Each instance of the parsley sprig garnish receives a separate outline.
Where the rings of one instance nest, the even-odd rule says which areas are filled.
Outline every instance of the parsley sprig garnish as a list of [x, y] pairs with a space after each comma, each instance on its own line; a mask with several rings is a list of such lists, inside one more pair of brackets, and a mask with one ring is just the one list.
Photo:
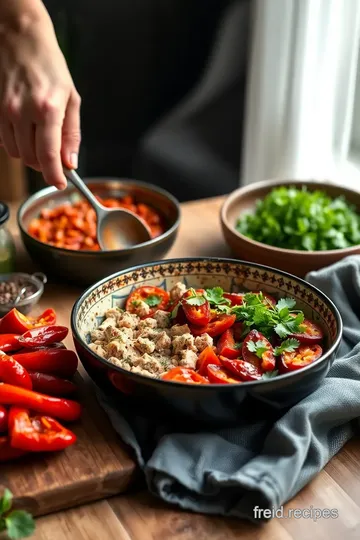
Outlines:
[[33, 517], [28, 512], [21, 510], [11, 510], [13, 500], [13, 496], [9, 489], [5, 489], [3, 495], [0, 499], [0, 532], [6, 531], [8, 537], [12, 540], [17, 540], [31, 536], [35, 529], [35, 523]]

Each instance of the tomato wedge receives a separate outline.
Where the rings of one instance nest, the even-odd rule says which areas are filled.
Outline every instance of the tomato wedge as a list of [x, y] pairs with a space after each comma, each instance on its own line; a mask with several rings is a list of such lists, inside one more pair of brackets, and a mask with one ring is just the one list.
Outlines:
[[162, 376], [163, 381], [164, 380], [176, 382], [196, 384], [209, 384], [209, 382], [206, 378], [199, 374], [194, 370], [190, 368], [180, 367], [175, 367], [170, 370]]
[[240, 350], [236, 346], [236, 345], [232, 328], [225, 331], [220, 337], [217, 343], [217, 351], [218, 355], [224, 356], [224, 357], [232, 359], [240, 357]]
[[273, 348], [268, 339], [261, 333], [254, 329], [249, 332], [243, 343], [242, 350], [242, 355], [244, 360], [265, 371], [272, 371], [275, 367], [276, 361]]
[[224, 293], [223, 296], [230, 301], [231, 305], [231, 306], [240, 305], [243, 303], [244, 293]]
[[196, 367], [200, 375], [207, 376], [207, 366], [210, 364], [217, 365], [221, 366], [221, 363], [219, 359], [211, 346], [208, 346], [200, 353], [198, 358]]
[[241, 322], [235, 322], [231, 329], [232, 330], [235, 342], [239, 342], [243, 340], [244, 324]]
[[222, 367], [217, 365], [209, 364], [207, 368], [208, 377], [210, 382], [216, 384], [238, 384], [242, 382], [239, 378], [233, 377], [227, 370]]
[[[193, 295], [194, 290], [190, 289], [183, 295], [181, 303], [187, 320], [192, 324], [200, 327], [208, 324], [211, 318], [210, 305], [208, 301], [204, 298], [205, 290], [203, 289], [199, 289], [195, 290], [195, 295]], [[196, 300], [198, 303], [203, 302], [199, 305], [193, 304]]]
[[285, 352], [281, 354], [279, 365], [279, 372], [284, 373], [300, 369], [306, 366], [311, 364], [317, 360], [322, 356], [323, 351], [321, 346], [317, 344], [304, 344], [299, 347], [293, 352]]
[[134, 290], [129, 296], [126, 301], [126, 311], [132, 313], [136, 312], [136, 305], [140, 302], [144, 302], [149, 305], [150, 309], [149, 313], [146, 317], [150, 317], [158, 310], [167, 310], [169, 304], [170, 298], [169, 293], [163, 289], [153, 286], [143, 286]]
[[198, 327], [194, 325], [190, 325], [190, 329], [193, 335], [197, 336], [201, 335], [205, 333], [212, 337], [216, 337], [220, 335], [233, 325], [236, 319], [236, 315], [219, 314], [205, 326]]
[[307, 319], [303, 319], [305, 320], [301, 323], [301, 327], [303, 328], [304, 332], [300, 333], [295, 333], [290, 335], [289, 338], [293, 338], [297, 339], [300, 343], [309, 344], [319, 343], [323, 340], [324, 336], [323, 332], [320, 326], [314, 322]]
[[220, 360], [223, 366], [230, 372], [244, 381], [253, 381], [261, 379], [262, 373], [259, 368], [252, 364], [241, 359], [236, 360], [220, 357]]

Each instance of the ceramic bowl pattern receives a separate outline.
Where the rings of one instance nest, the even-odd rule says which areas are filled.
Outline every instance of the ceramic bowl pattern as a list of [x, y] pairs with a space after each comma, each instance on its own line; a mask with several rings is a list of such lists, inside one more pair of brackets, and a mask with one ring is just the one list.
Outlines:
[[[183, 398], [194, 402], [193, 413], [197, 406], [196, 401], [204, 399], [204, 394], [233, 393], [234, 400], [229, 400], [229, 408], [232, 401], [237, 402], [237, 408], [246, 395], [246, 387], [254, 397], [260, 387], [259, 396], [264, 396], [278, 406], [295, 402], [313, 390], [326, 374], [331, 364], [340, 341], [342, 332], [342, 324], [340, 315], [337, 309], [328, 298], [314, 287], [300, 279], [280, 271], [252, 263], [228, 259], [202, 259], [171, 260], [136, 267], [109, 277], [86, 291], [74, 306], [72, 314], [72, 327], [75, 345], [80, 357], [89, 373], [97, 384], [108, 390], [109, 377], [103, 377], [105, 371], [118, 373], [118, 383], [122, 378], [124, 382], [116, 386], [118, 390], [143, 398], [164, 403], [170, 401], [179, 412], [179, 399]], [[136, 288], [142, 285], [153, 285], [170, 290], [179, 280], [193, 288], [220, 286], [230, 292], [263, 290], [277, 298], [288, 296], [296, 298], [298, 308], [304, 311], [306, 317], [313, 319], [321, 325], [325, 334], [325, 355], [315, 363], [294, 373], [268, 380], [243, 383], [239, 385], [187, 385], [153, 379], [129, 372], [111, 364], [98, 356], [85, 345], [90, 342], [90, 332], [102, 323], [105, 311], [113, 307], [123, 307], [127, 297]], [[206, 408], [203, 400], [201, 409]], [[189, 406], [187, 412], [192, 414]], [[179, 396], [175, 395], [179, 388]], [[282, 393], [285, 401], [280, 398]]]

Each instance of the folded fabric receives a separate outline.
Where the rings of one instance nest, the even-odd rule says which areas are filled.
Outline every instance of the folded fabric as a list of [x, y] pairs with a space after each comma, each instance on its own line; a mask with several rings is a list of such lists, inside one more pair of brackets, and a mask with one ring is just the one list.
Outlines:
[[306, 279], [323, 291], [334, 301], [341, 313], [344, 325], [344, 333], [339, 353], [327, 377], [316, 391], [299, 403], [278, 419], [244, 424], [235, 428], [219, 430], [215, 432], [186, 430], [174, 432], [174, 426], [159, 423], [142, 411], [121, 407], [121, 411], [98, 391], [99, 401], [107, 413], [115, 429], [124, 441], [133, 448], [138, 462], [144, 473], [149, 490], [157, 496], [170, 503], [198, 512], [243, 518], [256, 522], [271, 517], [255, 511], [256, 507], [273, 511], [295, 496], [326, 464], [352, 436], [357, 428], [360, 409], [360, 256], [352, 256], [324, 269], [309, 274]]

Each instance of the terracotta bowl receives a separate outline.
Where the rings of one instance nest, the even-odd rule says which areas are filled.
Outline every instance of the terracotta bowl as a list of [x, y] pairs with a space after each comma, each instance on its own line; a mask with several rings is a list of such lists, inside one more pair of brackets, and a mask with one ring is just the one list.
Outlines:
[[[342, 334], [342, 321], [337, 308], [323, 293], [311, 285], [296, 277], [268, 267], [231, 259], [190, 258], [164, 261], [142, 265], [119, 272], [97, 283], [84, 292], [74, 305], [71, 317], [71, 325], [75, 347], [85, 368], [95, 383], [120, 406], [151, 410], [155, 417], [170, 414], [172, 418], [198, 420], [212, 424], [231, 424], [239, 422], [249, 412], [253, 413], [257, 409], [262, 416], [269, 410], [280, 411], [292, 405], [315, 390], [326, 375], [333, 362]], [[103, 314], [112, 307], [123, 307], [126, 299], [133, 289], [145, 285], [155, 285], [169, 290], [179, 281], [195, 288], [220, 286], [227, 291], [265, 291], [277, 298], [286, 296], [294, 298], [307, 317], [317, 321], [321, 326], [325, 335], [324, 355], [311, 365], [295, 372], [266, 380], [229, 385], [192, 385], [165, 381], [151, 378], [127, 371], [110, 363], [92, 351], [87, 345], [90, 341], [90, 332], [104, 321]]]
[[255, 183], [239, 189], [230, 194], [223, 205], [220, 216], [223, 233], [226, 241], [234, 254], [242, 259], [272, 266], [304, 278], [308, 271], [316, 270], [329, 265], [347, 256], [360, 253], [360, 245], [343, 249], [323, 251], [303, 251], [278, 248], [248, 238], [236, 230], [235, 225], [238, 218], [243, 214], [255, 209], [256, 201], [262, 199], [275, 187], [284, 186], [288, 187], [293, 186], [297, 187], [306, 186], [309, 191], [322, 190], [333, 198], [343, 195], [349, 203], [353, 204], [360, 213], [360, 192], [338, 185], [324, 182], [309, 180], [304, 181], [290, 180], [273, 180]]

